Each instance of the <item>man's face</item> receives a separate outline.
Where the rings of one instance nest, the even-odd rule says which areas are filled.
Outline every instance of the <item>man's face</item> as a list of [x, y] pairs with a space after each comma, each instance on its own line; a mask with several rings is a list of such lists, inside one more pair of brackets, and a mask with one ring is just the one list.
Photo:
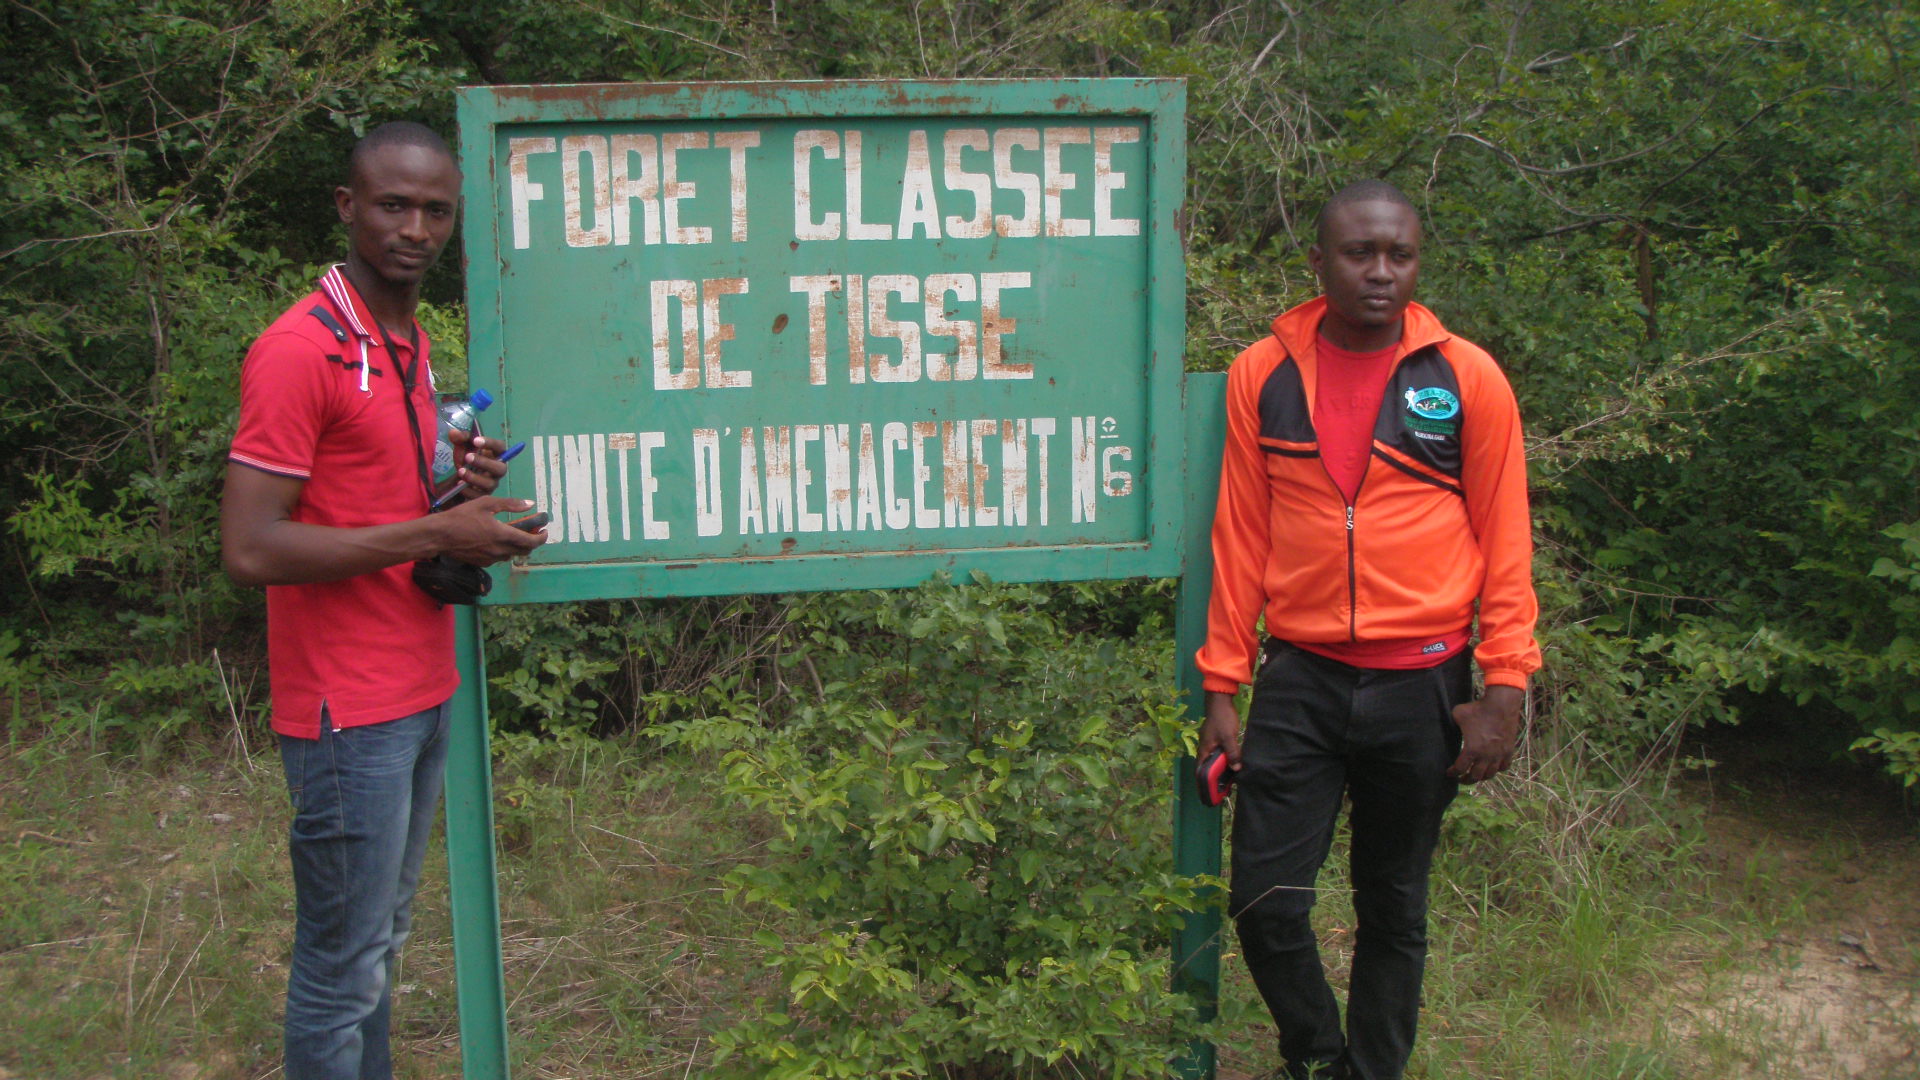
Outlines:
[[341, 219], [348, 227], [352, 253], [378, 278], [401, 289], [416, 286], [451, 237], [455, 225], [461, 175], [450, 157], [431, 148], [391, 143], [372, 150], [355, 171], [348, 186], [336, 188], [336, 203]]
[[1318, 277], [1329, 302], [1322, 329], [1334, 343], [1350, 348], [1352, 342], [1378, 349], [1397, 342], [1402, 315], [1414, 292], [1419, 270], [1420, 221], [1411, 207], [1385, 201], [1363, 201], [1335, 207], [1323, 221], [1318, 244], [1309, 249], [1309, 264]]

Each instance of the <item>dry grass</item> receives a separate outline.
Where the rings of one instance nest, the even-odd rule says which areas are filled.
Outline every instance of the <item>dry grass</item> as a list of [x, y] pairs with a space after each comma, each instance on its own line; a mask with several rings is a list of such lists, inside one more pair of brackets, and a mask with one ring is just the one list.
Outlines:
[[[121, 761], [45, 746], [0, 759], [0, 981], [13, 991], [0, 1034], [0, 1076], [19, 1078], [179, 1077], [200, 1080], [263, 1080], [278, 1075], [278, 1016], [291, 930], [291, 891], [284, 856], [285, 796], [276, 761], [260, 753], [171, 762], [158, 774]], [[694, 786], [663, 783], [674, 772], [614, 746], [537, 752], [516, 764], [520, 802], [502, 801], [501, 906], [510, 1027], [518, 1077], [680, 1076], [700, 1071], [707, 1032], [762, 994], [755, 920], [723, 897], [720, 875], [758, 848], [756, 836]], [[417, 903], [416, 931], [396, 980], [396, 1038], [402, 1078], [460, 1075], [444, 849], [434, 846]]]

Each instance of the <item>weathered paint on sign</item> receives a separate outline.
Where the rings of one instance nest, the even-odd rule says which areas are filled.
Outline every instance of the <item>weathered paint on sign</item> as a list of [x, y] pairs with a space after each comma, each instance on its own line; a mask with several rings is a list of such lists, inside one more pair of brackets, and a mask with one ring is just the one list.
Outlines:
[[1180, 84], [1146, 80], [467, 89], [459, 100], [467, 186], [472, 383], [496, 392], [495, 432], [530, 443], [505, 488], [554, 515], [550, 542], [493, 594], [508, 601], [905, 584], [941, 567], [982, 569], [1004, 579], [1170, 575], [1178, 571], [1178, 464], [1155, 466], [1152, 447], [1177, 448], [1182, 272], [1174, 222], [1184, 161]]

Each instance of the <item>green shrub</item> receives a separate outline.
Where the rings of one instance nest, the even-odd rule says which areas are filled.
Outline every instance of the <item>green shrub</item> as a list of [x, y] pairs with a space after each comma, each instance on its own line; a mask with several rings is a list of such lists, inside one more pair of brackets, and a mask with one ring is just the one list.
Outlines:
[[1173, 695], [1164, 623], [1121, 643], [1062, 632], [1041, 587], [935, 582], [913, 593], [831, 595], [795, 602], [793, 664], [826, 673], [816, 695], [773, 724], [751, 700], [739, 700], [730, 715], [657, 728], [663, 740], [721, 753], [724, 789], [775, 823], [766, 859], [731, 872], [728, 887], [746, 902], [784, 912], [787, 937], [762, 936], [785, 996], [714, 1037], [717, 1056], [741, 1074], [780, 1078], [961, 1075], [981, 1077], [1157, 1076], [1200, 1026], [1188, 1001], [1169, 990], [1168, 938], [1181, 915], [1202, 903], [1202, 885], [1171, 873], [1166, 779], [1187, 738]]

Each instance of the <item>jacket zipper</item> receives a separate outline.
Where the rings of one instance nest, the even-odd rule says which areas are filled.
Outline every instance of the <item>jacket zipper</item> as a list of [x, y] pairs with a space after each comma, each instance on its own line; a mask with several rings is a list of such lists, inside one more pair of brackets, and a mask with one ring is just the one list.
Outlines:
[[[1349, 605], [1349, 643], [1357, 643], [1357, 576], [1354, 531], [1355, 506], [1349, 503], [1345, 508], [1345, 526], [1346, 534]], [[1408, 356], [1417, 350], [1409, 350], [1396, 358], [1390, 369], [1387, 385], [1392, 386], [1400, 368]], [[1372, 454], [1370, 447], [1360, 479], [1355, 488], [1355, 503], [1370, 471]], [[1345, 494], [1333, 480], [1323, 455], [1320, 460], [1323, 472], [1336, 494], [1345, 500]], [[1312, 404], [1309, 400], [1308, 404], [1310, 428]], [[1298, 363], [1288, 349], [1286, 357]], [[1315, 428], [1316, 443], [1319, 434]], [[1381, 407], [1386, 403], [1383, 396]]]
[[[1363, 464], [1361, 475], [1355, 486], [1353, 500], [1345, 506], [1345, 526], [1346, 536], [1349, 603], [1349, 644], [1357, 643], [1357, 572], [1354, 534], [1355, 526], [1355, 505], [1370, 473], [1372, 456], [1371, 449], [1371, 435], [1369, 435], [1369, 452]], [[1320, 459], [1323, 472], [1335, 492], [1344, 502], [1347, 496], [1334, 481], [1323, 455]], [[1401, 361], [1397, 359], [1389, 375], [1388, 386], [1392, 385]], [[1316, 428], [1315, 437], [1317, 443], [1318, 433]]]
[[[1347, 580], [1349, 596], [1349, 643], [1357, 643], [1357, 575], [1354, 533], [1355, 506], [1349, 503], [1345, 508], [1345, 521], [1347, 556]], [[1320, 460], [1323, 473], [1327, 478], [1336, 495], [1345, 501], [1346, 495], [1334, 481], [1324, 459], [1321, 455]], [[1371, 463], [1371, 452], [1363, 467], [1361, 477], [1356, 485], [1353, 502], [1357, 503], [1358, 495], [1364, 486]], [[1398, 363], [1393, 370], [1397, 373]], [[1315, 436], [1317, 441], [1318, 434], [1316, 429]], [[1390, 374], [1389, 386], [1392, 378]]]
[[1346, 529], [1349, 597], [1349, 643], [1357, 643], [1357, 601], [1356, 568], [1354, 537], [1354, 507], [1349, 504], [1346, 508]]

